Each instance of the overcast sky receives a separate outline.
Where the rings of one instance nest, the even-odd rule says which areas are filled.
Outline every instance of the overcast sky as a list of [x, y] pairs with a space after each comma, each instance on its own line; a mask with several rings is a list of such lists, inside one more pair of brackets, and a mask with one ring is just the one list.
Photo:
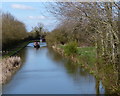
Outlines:
[[46, 28], [50, 31], [53, 30], [58, 23], [57, 19], [51, 14], [47, 11], [46, 6], [48, 7], [49, 3], [41, 2], [6, 2], [2, 3], [2, 11], [6, 13], [7, 12], [11, 13], [16, 18], [21, 21], [26, 25], [26, 29], [29, 31], [31, 31], [32, 27], [34, 27], [39, 23], [43, 23], [45, 27]]

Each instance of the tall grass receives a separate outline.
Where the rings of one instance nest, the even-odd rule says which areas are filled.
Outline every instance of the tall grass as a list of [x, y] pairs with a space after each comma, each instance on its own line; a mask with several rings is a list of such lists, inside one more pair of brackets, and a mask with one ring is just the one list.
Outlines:
[[0, 68], [2, 68], [2, 73], [1, 71], [0, 75], [2, 79], [2, 81], [0, 81], [0, 84], [4, 84], [10, 79], [11, 79], [12, 76], [21, 65], [21, 61], [20, 57], [8, 57], [10, 58], [5, 58], [0, 61]]

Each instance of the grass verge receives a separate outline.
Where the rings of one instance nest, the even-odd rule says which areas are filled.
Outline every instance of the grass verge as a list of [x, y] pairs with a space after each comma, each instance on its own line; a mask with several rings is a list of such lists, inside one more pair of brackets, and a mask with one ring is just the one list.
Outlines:
[[[83, 67], [87, 70], [90, 72], [88, 73], [95, 74], [96, 72], [96, 59], [97, 61], [96, 55], [96, 51], [95, 47], [77, 47], [77, 52], [74, 56], [75, 59], [77, 59], [77, 63]], [[63, 50], [65, 49], [65, 45], [63, 46], [63, 45], [58, 47]]]
[[25, 42], [24, 42], [20, 44], [14, 48], [10, 50], [4, 54], [3, 53], [2, 58], [6, 58], [7, 57], [12, 56], [18, 52], [22, 49], [28, 45], [26, 44], [28, 44], [32, 41], [27, 41]]

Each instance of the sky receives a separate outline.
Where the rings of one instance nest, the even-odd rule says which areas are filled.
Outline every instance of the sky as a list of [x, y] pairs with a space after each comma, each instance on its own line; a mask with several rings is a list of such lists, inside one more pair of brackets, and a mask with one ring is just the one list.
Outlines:
[[45, 2], [2, 2], [2, 11], [5, 13], [11, 13], [14, 17], [20, 21], [22, 21], [26, 26], [27, 31], [29, 32], [33, 29], [32, 28], [38, 25], [38, 23], [42, 23], [48, 31], [50, 31], [54, 29], [58, 23], [58, 21], [53, 15], [48, 12], [48, 9], [45, 8], [49, 6], [49, 3]]

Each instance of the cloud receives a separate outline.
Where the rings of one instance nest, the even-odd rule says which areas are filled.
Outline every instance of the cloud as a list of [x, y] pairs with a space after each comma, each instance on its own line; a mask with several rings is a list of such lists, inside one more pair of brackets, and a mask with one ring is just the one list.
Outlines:
[[34, 20], [42, 20], [46, 18], [45, 16], [28, 16], [29, 19]]
[[15, 9], [19, 9], [26, 10], [33, 10], [34, 8], [33, 7], [20, 4], [12, 4], [11, 7]]

